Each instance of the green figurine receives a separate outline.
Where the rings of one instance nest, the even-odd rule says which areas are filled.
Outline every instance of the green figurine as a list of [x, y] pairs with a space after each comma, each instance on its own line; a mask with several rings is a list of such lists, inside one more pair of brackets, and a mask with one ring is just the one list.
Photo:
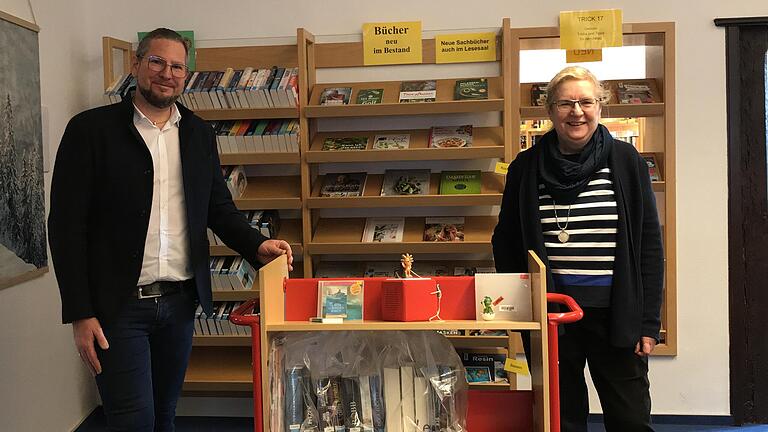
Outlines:
[[483, 306], [482, 315], [483, 320], [493, 320], [495, 317], [495, 313], [493, 307], [494, 306], [492, 298], [488, 296], [485, 296], [480, 304]]

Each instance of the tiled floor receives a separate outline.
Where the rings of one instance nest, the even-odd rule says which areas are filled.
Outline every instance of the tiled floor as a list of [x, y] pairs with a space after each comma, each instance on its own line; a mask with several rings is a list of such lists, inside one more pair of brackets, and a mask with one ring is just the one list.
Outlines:
[[[176, 422], [176, 432], [253, 432], [253, 421], [249, 418], [188, 417], [177, 417]], [[768, 425], [756, 425], [737, 427], [723, 425], [724, 420], [708, 421], [709, 424], [680, 424], [680, 419], [673, 416], [665, 416], [654, 424], [655, 432], [717, 432], [732, 431], [749, 432], [768, 431]], [[74, 432], [101, 432], [105, 430], [104, 416], [99, 408]], [[604, 426], [597, 420], [589, 425], [589, 432], [605, 432]], [[471, 431], [475, 432], [488, 432], [486, 431]]]

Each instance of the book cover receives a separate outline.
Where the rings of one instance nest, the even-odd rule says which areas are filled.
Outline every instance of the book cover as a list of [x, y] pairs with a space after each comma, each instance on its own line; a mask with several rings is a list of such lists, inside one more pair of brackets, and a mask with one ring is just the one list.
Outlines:
[[320, 197], [344, 197], [361, 196], [364, 190], [367, 174], [364, 172], [357, 172], [353, 173], [329, 173], [325, 175], [323, 183], [321, 187]]
[[341, 393], [344, 412], [344, 416], [346, 431], [352, 431], [363, 432], [363, 421], [361, 405], [362, 403], [358, 377], [341, 377]]
[[432, 80], [426, 80], [422, 81], [405, 81], [401, 83], [399, 97], [399, 103], [405, 103], [434, 102], [436, 99], [436, 81]]
[[370, 380], [370, 376], [366, 375], [361, 375], [358, 380], [359, 384], [360, 404], [359, 411], [363, 429], [363, 431], [374, 431], [373, 418], [373, 413]]
[[382, 377], [379, 375], [371, 375], [369, 378], [369, 384], [371, 403], [372, 419], [374, 432], [384, 432], [386, 421], [386, 413], [384, 397], [384, 393], [382, 387]]
[[400, 369], [397, 367], [385, 367], [383, 370], [384, 404], [386, 416], [386, 432], [405, 432], [402, 427], [402, 414], [401, 403], [402, 399], [400, 377]]
[[383, 89], [362, 89], [358, 91], [356, 102], [358, 104], [379, 104], [382, 102], [383, 94]]
[[531, 87], [531, 106], [546, 106], [546, 99], [547, 83], [534, 83]]
[[475, 79], [463, 79], [457, 80], [455, 84], [454, 95], [454, 100], [477, 100], [488, 99], [488, 83], [486, 78], [479, 78]]
[[466, 372], [467, 381], [470, 383], [484, 383], [493, 382], [491, 375], [491, 371], [490, 367], [486, 366], [465, 366]]
[[481, 194], [481, 170], [466, 170], [464, 171], [443, 171], [441, 175], [439, 192], [441, 195], [458, 194]]
[[[459, 350], [458, 353], [467, 372], [469, 382], [501, 382], [508, 381], [506, 372], [504, 366], [507, 358], [508, 350], [504, 348], [497, 347], [493, 348], [478, 348]], [[473, 376], [477, 381], [469, 381], [469, 367], [481, 368], [490, 370], [487, 377], [483, 370], [482, 374], [477, 373]], [[506, 330], [503, 335], [506, 336]]]
[[410, 140], [410, 134], [381, 134], [374, 137], [372, 149], [383, 150], [405, 149], [409, 148]]
[[464, 241], [464, 217], [433, 217], [425, 219], [425, 223], [423, 241], [435, 242]]
[[285, 381], [284, 403], [284, 414], [285, 424], [289, 431], [299, 431], [304, 420], [305, 414], [303, 385], [303, 366], [289, 367], [284, 373], [285, 374], [284, 383]]
[[[476, 320], [497, 319], [519, 321], [530, 321], [532, 317], [532, 310], [530, 277], [529, 273], [476, 273], [475, 278], [475, 298]], [[490, 306], [486, 304], [486, 298], [490, 299]]]
[[351, 320], [363, 320], [364, 280], [322, 280], [318, 282], [318, 317], [341, 317], [348, 321]]
[[429, 193], [430, 181], [430, 170], [426, 169], [418, 170], [386, 170], [383, 179], [380, 195], [385, 196], [418, 195], [425, 195]]
[[429, 143], [429, 147], [434, 148], [447, 148], [470, 147], [472, 143], [472, 138], [473, 130], [472, 125], [465, 125], [461, 126], [435, 127], [430, 128]]
[[621, 81], [616, 84], [617, 99], [620, 104], [630, 104], [651, 103], [655, 102], [652, 89], [651, 82], [647, 80], [638, 80], [636, 81]]
[[362, 242], [402, 242], [404, 227], [404, 218], [400, 217], [401, 218], [369, 218], [368, 217], [363, 235]]
[[366, 136], [354, 136], [352, 137], [327, 137], [323, 142], [322, 151], [354, 150], [366, 150], [369, 138]]
[[413, 430], [413, 424], [416, 424], [415, 398], [414, 389], [414, 370], [413, 366], [400, 366], [401, 409], [402, 417], [403, 431]]
[[655, 156], [651, 155], [642, 155], [642, 156], [646, 163], [648, 167], [649, 174], [651, 181], [661, 181], [661, 177], [656, 160]]
[[345, 105], [349, 104], [352, 90], [351, 87], [337, 87], [335, 88], [328, 88], [324, 89], [320, 96], [320, 105]]

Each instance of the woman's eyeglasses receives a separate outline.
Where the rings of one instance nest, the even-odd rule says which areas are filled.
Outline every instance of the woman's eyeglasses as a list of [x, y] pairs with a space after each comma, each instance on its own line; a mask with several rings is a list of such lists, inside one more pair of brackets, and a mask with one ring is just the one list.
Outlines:
[[577, 103], [583, 111], [589, 111], [597, 107], [598, 101], [596, 98], [583, 98], [576, 100], [565, 99], [554, 101], [553, 104], [559, 112], [568, 112], [575, 108]]

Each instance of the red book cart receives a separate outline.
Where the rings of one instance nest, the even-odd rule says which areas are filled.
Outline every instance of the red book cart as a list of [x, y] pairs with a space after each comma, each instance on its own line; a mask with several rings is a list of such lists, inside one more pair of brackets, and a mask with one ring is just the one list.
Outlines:
[[[365, 278], [364, 321], [338, 324], [324, 324], [310, 323], [309, 318], [316, 315], [317, 301], [317, 279], [288, 279], [286, 260], [281, 257], [266, 265], [259, 272], [260, 298], [248, 301], [230, 315], [232, 323], [252, 327], [252, 340], [254, 411], [255, 432], [269, 431], [269, 405], [261, 402], [271, 399], [266, 359], [270, 340], [276, 332], [298, 331], [369, 330], [418, 330], [505, 329], [516, 331], [527, 330], [531, 332], [531, 375], [532, 391], [473, 389], [469, 391], [469, 407], [467, 415], [467, 427], [469, 431], [512, 431], [559, 432], [559, 397], [557, 389], [557, 324], [577, 321], [583, 314], [573, 300], [566, 296], [546, 294], [544, 265], [533, 252], [529, 252], [529, 266], [533, 312], [533, 321], [520, 322], [500, 320], [482, 321], [475, 320], [474, 277], [435, 277], [442, 290], [441, 315], [443, 321], [423, 322], [394, 322], [382, 321], [380, 304], [383, 278]], [[566, 305], [570, 312], [555, 314], [547, 314], [546, 304], [548, 300]], [[251, 314], [258, 302], [261, 313], [257, 315]]]

